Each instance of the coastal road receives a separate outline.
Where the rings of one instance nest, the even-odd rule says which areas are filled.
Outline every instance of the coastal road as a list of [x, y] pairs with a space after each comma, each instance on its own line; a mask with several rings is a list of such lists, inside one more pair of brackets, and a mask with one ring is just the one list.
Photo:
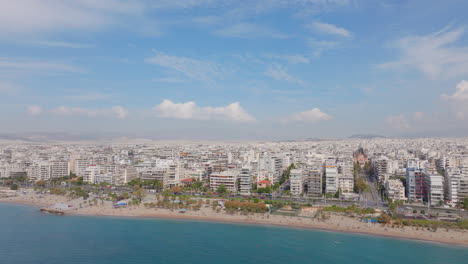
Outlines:
[[368, 204], [367, 208], [368, 207], [377, 205], [381, 205], [383, 204], [381, 198], [381, 197], [377, 188], [377, 180], [373, 175], [365, 173], [365, 171], [361, 170], [360, 174], [357, 176], [362, 178], [370, 188], [361, 194], [360, 197], [361, 205], [366, 204]]

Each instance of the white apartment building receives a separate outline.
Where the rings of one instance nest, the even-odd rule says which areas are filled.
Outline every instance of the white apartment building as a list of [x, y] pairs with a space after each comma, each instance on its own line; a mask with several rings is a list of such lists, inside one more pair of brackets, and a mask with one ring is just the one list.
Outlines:
[[292, 195], [301, 195], [303, 191], [303, 178], [304, 180], [303, 170], [301, 169], [292, 169], [290, 173], [290, 191]]
[[468, 194], [468, 185], [467, 187], [468, 179], [468, 167], [460, 167], [455, 169], [449, 168], [445, 173], [446, 200], [448, 200], [452, 205], [456, 205], [456, 204], [464, 199]]
[[101, 175], [101, 166], [92, 164], [94, 165], [89, 165], [84, 172], [83, 179], [83, 181], [93, 184], [96, 183], [96, 178], [100, 173]]
[[444, 180], [443, 176], [436, 174], [426, 174], [425, 177], [425, 190], [427, 201], [433, 206], [439, 205], [439, 203], [444, 201]]
[[242, 168], [239, 175], [239, 190], [240, 194], [245, 195], [250, 195], [252, 186], [252, 179], [251, 170], [247, 168]]
[[455, 205], [459, 202], [458, 191], [460, 187], [460, 182], [462, 178], [462, 175], [458, 173], [454, 172], [451, 172], [447, 173], [446, 171], [446, 176], [447, 176], [445, 181], [446, 187], [446, 197], [449, 202], [454, 205]]
[[0, 169], [0, 177], [14, 177], [18, 175], [23, 175], [28, 173], [22, 163], [6, 163]]
[[400, 180], [396, 179], [390, 179], [385, 182], [385, 191], [387, 198], [394, 200], [394, 201], [399, 200], [406, 200], [405, 195], [405, 189], [402, 182]]
[[281, 159], [276, 157], [263, 156], [264, 157], [259, 157], [257, 170], [260, 171], [267, 171], [272, 172], [277, 176], [281, 175], [282, 168], [282, 164], [283, 164]]
[[421, 163], [419, 159], [412, 158], [414, 159], [408, 159], [407, 161], [406, 168], [420, 169], [421, 167]]
[[55, 160], [50, 162], [51, 170], [51, 178], [58, 178], [65, 177], [70, 175], [70, 171], [69, 162], [64, 160]]
[[338, 190], [341, 190], [342, 193], [353, 193], [354, 189], [354, 179], [353, 175], [348, 175], [338, 174], [337, 179], [336, 181]]
[[111, 173], [100, 173], [102, 174], [98, 174], [94, 175], [94, 182], [92, 183], [97, 184], [105, 183], [110, 184], [117, 184], [115, 175]]
[[75, 159], [74, 165], [75, 163], [74, 173], [79, 177], [84, 177], [86, 169], [88, 168], [88, 166], [93, 164], [93, 161], [90, 159], [86, 159], [83, 158], [79, 159]]
[[326, 193], [332, 193], [332, 194], [336, 193], [338, 189], [337, 186], [337, 182], [338, 173], [337, 166], [335, 165], [326, 165], [325, 170], [326, 189]]
[[36, 181], [43, 180], [49, 180], [51, 177], [51, 167], [49, 163], [50, 162], [42, 161], [37, 161], [39, 162], [34, 162], [27, 170], [27, 174], [31, 179]]

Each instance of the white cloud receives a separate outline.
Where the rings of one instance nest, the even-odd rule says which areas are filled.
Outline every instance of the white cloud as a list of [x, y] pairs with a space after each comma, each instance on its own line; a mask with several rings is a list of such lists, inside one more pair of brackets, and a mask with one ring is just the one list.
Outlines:
[[193, 80], [204, 81], [211, 81], [222, 77], [223, 73], [221, 69], [216, 63], [184, 57], [168, 55], [161, 52], [155, 51], [155, 56], [146, 59], [145, 61], [148, 63], [158, 65], [178, 72]]
[[161, 78], [154, 78], [151, 80], [155, 82], [168, 83], [185, 83], [191, 81], [185, 78], [175, 78], [167, 77], [163, 77]]
[[317, 22], [315, 22], [307, 26], [311, 29], [311, 30], [322, 33], [332, 35], [348, 38], [350, 38], [354, 35], [352, 33], [344, 28], [342, 28], [332, 24]]
[[323, 52], [334, 49], [338, 46], [338, 42], [332, 41], [317, 40], [313, 39], [309, 39], [308, 41], [308, 45], [311, 49], [312, 51], [312, 55], [316, 57], [320, 57]]
[[238, 38], [255, 38], [262, 37], [282, 39], [288, 38], [288, 36], [284, 34], [277, 32], [270, 28], [263, 26], [255, 24], [245, 23], [240, 23], [238, 24], [232, 25], [222, 29], [215, 31], [215, 34], [221, 36], [225, 37]]
[[295, 113], [291, 115], [281, 119], [282, 122], [306, 122], [313, 123], [321, 121], [327, 121], [333, 119], [333, 116], [321, 111], [319, 108], [314, 108], [312, 109], [307, 111]]
[[410, 113], [404, 113], [388, 116], [385, 123], [393, 129], [400, 132], [411, 132], [424, 133], [434, 131], [440, 131], [444, 132], [452, 130], [453, 131], [459, 131], [467, 128], [464, 121], [468, 119], [468, 81], [462, 80], [456, 87], [455, 91], [451, 94], [443, 94], [440, 96], [442, 100], [442, 104], [435, 107], [442, 107], [444, 111], [422, 112], [419, 111]]
[[221, 21], [221, 17], [215, 16], [200, 16], [192, 18], [192, 21], [197, 24], [204, 25], [213, 25], [217, 24]]
[[456, 90], [453, 94], [449, 95], [444, 94], [440, 97], [448, 103], [448, 107], [450, 111], [455, 118], [459, 120], [463, 120], [468, 119], [468, 81], [464, 80], [457, 84]]
[[450, 100], [459, 101], [468, 101], [468, 81], [464, 80], [462, 80], [456, 87], [456, 91], [451, 95], [442, 94], [442, 98]]
[[[235, 0], [229, 1], [218, 1], [223, 3], [230, 2], [235, 4], [227, 7], [231, 10], [225, 15], [229, 17], [240, 18], [244, 18], [250, 16], [258, 16], [276, 11], [281, 9], [283, 10], [288, 9], [297, 12], [296, 16], [307, 17], [320, 13], [330, 11], [338, 7], [345, 6], [349, 4], [352, 0], [266, 0], [247, 0], [243, 1]], [[238, 4], [240, 1], [242, 4]]]
[[264, 56], [267, 58], [277, 60], [283, 60], [290, 64], [308, 64], [310, 61], [311, 60], [307, 57], [303, 55], [297, 54], [265, 54]]
[[40, 46], [51, 47], [70, 48], [90, 48], [94, 47], [93, 45], [78, 43], [67, 42], [59, 41], [34, 41], [33, 44]]
[[60, 1], [54, 0], [0, 0], [0, 31], [2, 35], [17, 34], [26, 34], [45, 33], [70, 30], [94, 30], [114, 24], [121, 23], [123, 16], [128, 15], [138, 16], [143, 14], [145, 5], [144, 1], [106, 0], [101, 0], [97, 1], [91, 0]]
[[[35, 37], [57, 33], [76, 31], [96, 31], [103, 30], [113, 27], [117, 27], [135, 31], [146, 35], [157, 36], [161, 34], [160, 27], [166, 25], [173, 24], [173, 21], [164, 21], [164, 11], [186, 14], [185, 10], [191, 8], [205, 9], [210, 12], [216, 10], [216, 16], [210, 16], [195, 18], [191, 23], [212, 24], [222, 21], [226, 22], [241, 21], [246, 17], [262, 15], [282, 9], [288, 9], [308, 16], [312, 13], [327, 12], [337, 7], [348, 5], [351, 0], [227, 0], [185, 0], [181, 1], [171, 0], [0, 0], [0, 37], [9, 38]], [[280, 38], [285, 36], [270, 30], [270, 35]]]
[[41, 114], [43, 111], [43, 109], [39, 106], [35, 105], [31, 105], [27, 107], [27, 111], [29, 115], [33, 116], [37, 116]]
[[110, 109], [93, 109], [78, 107], [59, 106], [61, 107], [50, 110], [50, 113], [58, 115], [69, 116], [75, 116], [98, 117], [115, 117], [121, 119], [125, 119], [128, 115], [128, 111], [124, 108], [120, 106], [115, 106]]
[[203, 107], [197, 106], [195, 102], [191, 101], [183, 103], [175, 103], [170, 100], [165, 99], [162, 103], [152, 108], [159, 117], [190, 120], [227, 120], [235, 122], [254, 122], [256, 119], [242, 108], [239, 102], [232, 103], [223, 107]]
[[365, 95], [370, 95], [372, 94], [377, 90], [375, 86], [363, 86], [359, 88], [361, 92]]
[[270, 67], [269, 67], [265, 73], [265, 75], [270, 77], [276, 80], [285, 81], [302, 85], [305, 83], [303, 81], [294, 77], [287, 72], [284, 68], [279, 65], [275, 65]]
[[182, 1], [166, 0], [157, 0], [152, 3], [152, 7], [154, 8], [167, 9], [175, 9], [180, 8], [184, 9], [197, 7], [204, 6], [217, 6], [218, 4], [222, 4], [222, 2], [217, 0], [186, 0]]
[[21, 58], [0, 58], [0, 71], [3, 73], [25, 73], [36, 72], [49, 73], [53, 72], [64, 73], [82, 73], [86, 71], [79, 67], [72, 65], [59, 62], [38, 60], [29, 59]]
[[394, 45], [400, 53], [400, 58], [395, 61], [388, 62], [378, 65], [379, 68], [397, 70], [414, 69], [422, 73], [432, 79], [454, 77], [468, 73], [468, 46], [454, 46], [460, 40], [464, 33], [464, 28], [448, 31], [450, 29], [446, 28], [442, 30], [428, 35], [416, 36], [411, 36], [405, 37], [397, 41]]
[[404, 114], [401, 114], [397, 115], [387, 116], [386, 123], [392, 128], [401, 131], [409, 130], [411, 127], [407, 118]]
[[116, 117], [120, 119], [125, 119], [128, 115], [128, 110], [124, 108], [121, 106], [116, 106], [112, 107], [112, 110]]

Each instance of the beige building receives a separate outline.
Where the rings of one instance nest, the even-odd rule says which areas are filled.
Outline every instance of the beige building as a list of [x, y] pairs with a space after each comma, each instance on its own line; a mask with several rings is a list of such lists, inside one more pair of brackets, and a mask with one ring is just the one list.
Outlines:
[[224, 185], [228, 191], [235, 192], [237, 191], [237, 188], [236, 183], [239, 173], [238, 171], [224, 171], [222, 172], [212, 173], [209, 178], [210, 178], [210, 186], [211, 190], [215, 191], [220, 187], [218, 186]]
[[405, 193], [405, 189], [402, 182], [400, 180], [396, 179], [390, 179], [385, 182], [385, 192], [387, 196], [387, 198], [394, 200], [406, 200]]

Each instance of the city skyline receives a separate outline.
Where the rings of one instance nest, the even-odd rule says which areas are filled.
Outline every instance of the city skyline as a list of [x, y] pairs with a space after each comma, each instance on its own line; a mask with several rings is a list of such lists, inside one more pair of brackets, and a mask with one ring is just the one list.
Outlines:
[[439, 3], [435, 1], [362, 1], [358, 0], [262, 1], [121, 1], [117, 0], [60, 2], [50, 0], [40, 1], [2, 1], [0, 15], [0, 101], [2, 133], [70, 133], [88, 135], [109, 135], [163, 139], [214, 140], [269, 140], [346, 137], [355, 134], [377, 134], [387, 136], [466, 136], [468, 131], [468, 41], [466, 30], [468, 20], [463, 12], [468, 6], [462, 1]]

